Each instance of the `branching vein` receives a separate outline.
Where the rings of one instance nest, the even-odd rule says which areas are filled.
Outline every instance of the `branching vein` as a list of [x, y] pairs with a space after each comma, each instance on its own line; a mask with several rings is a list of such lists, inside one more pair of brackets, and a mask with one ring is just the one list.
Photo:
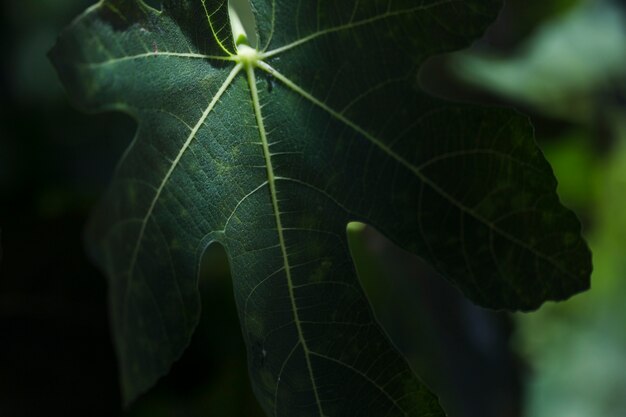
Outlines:
[[232, 56], [217, 56], [193, 53], [165, 52], [146, 52], [146, 53], [116, 58], [100, 62], [88, 63], [80, 63], [81, 66], [93, 68], [103, 66], [116, 64], [121, 62], [154, 57], [178, 57], [194, 59], [233, 61]]
[[217, 7], [216, 10], [210, 13], [206, 5], [206, 0], [201, 0], [203, 8], [205, 12], [208, 23], [211, 31], [214, 37], [214, 39], [222, 50], [228, 55], [233, 55], [225, 46], [219, 37], [219, 30], [215, 30], [213, 23], [213, 15], [219, 11], [220, 7], [223, 7], [223, 5], [226, 0], [222, 1], [222, 5]]
[[485, 225], [494, 232], [502, 236], [509, 241], [530, 252], [534, 255], [544, 260], [566, 275], [575, 278], [571, 272], [566, 270], [551, 257], [542, 253], [499, 227], [491, 221], [483, 217], [477, 212], [471, 208], [464, 205], [453, 196], [438, 185], [427, 176], [417, 167], [405, 159], [383, 142], [342, 114], [336, 111], [323, 102], [318, 99], [307, 92], [301, 87], [282, 74], [265, 62], [261, 61], [259, 67], [280, 81], [286, 86], [296, 93], [328, 113], [333, 117], [349, 127], [361, 135], [381, 150], [418, 177], [422, 182], [459, 209]]
[[[134, 276], [134, 272], [139, 252], [144, 236], [148, 222], [152, 215], [159, 199], [172, 174], [178, 165], [184, 154], [197, 134], [199, 130], [226, 90], [241, 70], [241, 65], [237, 64], [232, 70], [215, 95], [203, 113], [184, 143], [161, 182], [141, 223], [141, 226], [135, 243], [128, 270], [129, 278], [129, 282], [126, 288], [124, 307], [124, 316], [126, 318], [131, 282]], [[123, 322], [128, 322], [128, 319]]]
[[276, 187], [276, 179], [273, 168], [269, 143], [263, 119], [254, 70], [255, 69], [249, 64], [246, 69], [256, 118], [260, 137], [262, 142], [267, 171], [268, 181], [277, 230], [280, 247], [284, 264], [284, 271], [286, 276], [292, 310], [298, 334], [298, 338], [303, 348], [308, 371], [319, 412], [320, 417], [326, 417], [322, 409], [319, 395], [314, 377], [313, 370], [310, 358], [311, 351], [308, 347], [304, 336], [296, 302], [294, 288], [289, 260], [280, 211]]
[[429, 4], [424, 4], [406, 9], [391, 11], [391, 10], [379, 15], [357, 21], [351, 21], [345, 24], [321, 30], [304, 37], [291, 43], [267, 52], [261, 55], [265, 59], [279, 54], [311, 41], [322, 36], [341, 31], [352, 29], [396, 16], [400, 16], [430, 9], [447, 4], [452, 3], [459, 0], [442, 0], [437, 2]]

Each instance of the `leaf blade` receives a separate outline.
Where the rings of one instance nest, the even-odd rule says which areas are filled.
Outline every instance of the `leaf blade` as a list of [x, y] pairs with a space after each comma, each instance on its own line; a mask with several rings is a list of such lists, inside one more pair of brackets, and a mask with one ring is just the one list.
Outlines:
[[[412, 372], [376, 322], [352, 265], [345, 229], [350, 220], [369, 222], [406, 248], [430, 260], [474, 300], [494, 307], [533, 308], [547, 298], [567, 297], [587, 285], [584, 270], [573, 280], [556, 277], [545, 268], [527, 269], [525, 255], [512, 250], [496, 253], [517, 238], [526, 247], [534, 237], [563, 239], [562, 226], [573, 236], [568, 246], [549, 241], [542, 251], [575, 250], [581, 267], [589, 263], [576, 218], [559, 204], [553, 177], [520, 117], [501, 111], [449, 105], [426, 96], [415, 86], [415, 71], [429, 54], [460, 47], [478, 35], [496, 11], [498, 2], [445, 1], [416, 3], [408, 1], [328, 2], [306, 3], [255, 0], [260, 39], [270, 52], [260, 56], [259, 70], [222, 53], [231, 39], [218, 36], [228, 25], [225, 1], [166, 1], [160, 13], [137, 1], [108, 0], [91, 9], [64, 34], [51, 55], [70, 94], [81, 107], [93, 111], [116, 109], [131, 113], [139, 122], [137, 136], [119, 167], [109, 193], [92, 218], [89, 234], [95, 258], [110, 278], [112, 312], [125, 396], [130, 402], [163, 375], [184, 350], [197, 323], [199, 308], [197, 289], [198, 262], [209, 243], [218, 242], [226, 248], [233, 272], [235, 293], [255, 392], [268, 415], [381, 415], [443, 415], [436, 399]], [[539, 212], [565, 219], [555, 222], [521, 216], [502, 230], [514, 237], [498, 243], [484, 225], [536, 203], [544, 204]], [[472, 197], [489, 201], [477, 216], [466, 199]], [[536, 288], [545, 278], [552, 283], [553, 294]], [[495, 198], [501, 181], [507, 191]], [[475, 196], [461, 192], [476, 186]], [[487, 238], [491, 245], [473, 244]], [[537, 232], [548, 223], [548, 233]]]

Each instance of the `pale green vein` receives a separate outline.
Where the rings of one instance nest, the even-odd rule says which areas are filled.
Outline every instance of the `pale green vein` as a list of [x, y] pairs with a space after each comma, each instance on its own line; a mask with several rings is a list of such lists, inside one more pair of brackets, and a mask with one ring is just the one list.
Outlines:
[[[407, 413], [387, 391], [369, 376], [355, 367], [335, 358], [330, 357], [326, 355], [311, 351], [311, 355], [321, 358], [339, 365], [351, 371], [360, 376], [369, 383], [375, 387], [390, 401], [393, 406], [399, 410], [406, 416], [408, 415]], [[397, 378], [400, 374], [396, 375]]]
[[344, 205], [327, 192], [326, 191], [311, 184], [294, 178], [284, 177], [276, 177], [276, 180], [280, 180], [292, 182], [306, 187], [320, 194], [325, 197], [343, 211], [347, 214], [357, 216], [357, 214], [349, 209]]
[[262, 50], [264, 51], [268, 48], [271, 43], [275, 31], [276, 11], [276, 0], [272, 0], [272, 8], [271, 25], [270, 32], [268, 36], [268, 38]]
[[220, 31], [216, 31], [213, 25], [213, 21], [212, 16], [218, 11], [220, 7], [223, 7], [224, 2], [223, 0], [222, 5], [217, 7], [216, 10], [212, 13], [209, 12], [206, 5], [206, 0], [201, 0], [206, 16], [210, 29], [213, 35], [215, 40], [218, 44], [221, 49], [228, 55], [233, 55], [224, 45], [219, 37], [218, 32]]
[[[404, 77], [393, 78], [387, 79], [379, 83], [364, 91], [357, 96], [346, 105], [340, 112], [341, 114], [345, 114], [348, 110], [359, 102], [367, 97], [371, 94], [375, 92], [383, 89], [393, 84], [398, 83], [406, 82], [409, 76], [402, 76]], [[411, 70], [411, 74], [413, 73]]]
[[234, 59], [230, 56], [217, 56], [193, 53], [163, 52], [146, 52], [146, 53], [110, 59], [106, 61], [90, 63], [79, 63], [80, 66], [92, 68], [103, 66], [111, 65], [126, 61], [129, 61], [154, 57], [177, 57], [193, 59], [232, 61]]
[[279, 205], [276, 186], [276, 179], [271, 158], [271, 153], [261, 109], [254, 70], [253, 66], [249, 65], [246, 68], [252, 99], [260, 137], [263, 147], [264, 157], [266, 162], [268, 182], [276, 224], [280, 248], [282, 255], [290, 300], [299, 340], [302, 345], [309, 374], [320, 417], [326, 417], [322, 409], [319, 395], [310, 358], [310, 351], [307, 345], [303, 332], [296, 303], [293, 283], [282, 222]]
[[125, 22], [129, 21], [128, 20], [120, 10], [112, 4], [108, 2], [104, 1], [102, 4], [103, 6], [107, 8], [114, 13], [119, 17]]
[[505, 159], [512, 163], [533, 171], [538, 174], [543, 174], [543, 171], [536, 166], [518, 159], [510, 155], [500, 151], [491, 149], [465, 149], [465, 150], [443, 153], [426, 161], [417, 167], [418, 170], [422, 171], [427, 168], [438, 163], [447, 161], [453, 158], [471, 156], [491, 156], [495, 158]]
[[[94, 13], [98, 11], [104, 4], [104, 0], [100, 0], [99, 2], [94, 4], [90, 6], [84, 11], [84, 15], [86, 16]], [[76, 25], [82, 24], [83, 16], [79, 16], [73, 20], [67, 28], [66, 30], [75, 29]]]
[[359, 7], [359, 0], [355, 0], [355, 1], [353, 5], [353, 10], [351, 15], [350, 22], [353, 22], [356, 15], [357, 11]]
[[373, 23], [381, 20], [427, 10], [440, 6], [452, 3], [459, 0], [444, 0], [426, 5], [422, 5], [406, 9], [391, 11], [375, 16], [357, 21], [348, 23], [330, 28], [321, 30], [288, 44], [270, 51], [266, 52], [261, 55], [262, 59], [266, 59], [284, 52], [311, 41], [322, 36], [341, 31], [348, 30]]
[[281, 377], [287, 364], [296, 350], [302, 342], [298, 341], [291, 350], [282, 364], [278, 374], [276, 385], [276, 389], [274, 395], [274, 417], [278, 417], [278, 406], [277, 408], [278, 400], [278, 396], [279, 388], [281, 380]]
[[268, 184], [268, 181], [264, 181], [264, 182], [251, 191], [238, 201], [238, 202], [235, 207], [231, 212], [223, 226], [219, 232], [224, 233], [226, 230], [230, 222], [235, 215], [240, 206], [250, 197]]
[[575, 275], [566, 270], [551, 257], [543, 254], [519, 239], [498, 227], [497, 225], [485, 218], [471, 208], [466, 206], [439, 186], [416, 167], [393, 150], [386, 144], [352, 121], [323, 102], [316, 98], [265, 62], [259, 61], [258, 66], [280, 81], [291, 90], [325, 111], [335, 118], [361, 135], [381, 150], [406, 168], [437, 193], [459, 209], [469, 215], [506, 239], [547, 262], [555, 268], [571, 278], [576, 279]]
[[[148, 222], [152, 215], [159, 199], [172, 174], [178, 165], [181, 159], [209, 115], [233, 80], [241, 70], [241, 65], [237, 64], [232, 70], [211, 101], [190, 133], [165, 175], [158, 188], [142, 221], [140, 229], [133, 250], [128, 270], [129, 276], [129, 281], [132, 281], [139, 251], [142, 243]], [[126, 318], [131, 282], [126, 286], [123, 317]], [[127, 323], [128, 319], [123, 322]]]

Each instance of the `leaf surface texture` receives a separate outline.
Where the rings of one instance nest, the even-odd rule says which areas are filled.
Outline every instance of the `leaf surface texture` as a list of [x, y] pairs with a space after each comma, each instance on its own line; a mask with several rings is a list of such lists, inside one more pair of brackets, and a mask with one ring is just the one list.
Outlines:
[[91, 253], [110, 279], [113, 324], [126, 401], [131, 401], [164, 375], [189, 342], [199, 316], [198, 263], [208, 245], [218, 241], [228, 253], [254, 390], [269, 416], [443, 416], [436, 399], [418, 379], [378, 325], [358, 281], [347, 244], [346, 227], [351, 220], [372, 224], [402, 247], [424, 258], [475, 302], [491, 308], [534, 309], [546, 300], [561, 300], [588, 287], [590, 256], [575, 215], [560, 204], [552, 171], [535, 144], [528, 120], [513, 111], [447, 103], [424, 94], [417, 85], [417, 69], [428, 56], [461, 48], [479, 35], [498, 13], [499, 0], [366, 0], [334, 1], [253, 0], [260, 48], [255, 62], [243, 62], [232, 41], [226, 1], [165, 0], [160, 11], [133, 0], [103, 0], [83, 14], [62, 35], [51, 55], [74, 103], [88, 111], [120, 110], [131, 114], [138, 122], [137, 135], [120, 162], [111, 186], [88, 226]]

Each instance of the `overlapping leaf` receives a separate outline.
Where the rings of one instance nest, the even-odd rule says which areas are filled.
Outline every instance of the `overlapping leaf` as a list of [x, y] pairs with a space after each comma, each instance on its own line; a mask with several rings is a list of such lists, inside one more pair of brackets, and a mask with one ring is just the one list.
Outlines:
[[243, 61], [235, 55], [225, 1], [166, 0], [160, 12], [137, 0], [103, 0], [80, 17], [62, 36], [51, 55], [72, 98], [85, 110], [120, 109], [138, 120], [138, 133], [120, 164], [110, 190], [93, 217], [88, 233], [93, 254], [110, 279], [113, 322], [126, 400], [132, 400], [165, 373], [187, 345], [198, 318], [197, 272], [199, 260], [209, 243], [220, 242], [229, 254], [235, 291], [255, 393], [270, 416], [413, 416], [442, 415], [435, 398], [420, 382], [377, 325], [354, 271], [345, 233], [347, 223], [356, 220], [372, 224], [403, 247], [426, 259], [477, 303], [494, 308], [531, 309], [548, 299], [560, 300], [588, 287], [590, 257], [575, 216], [560, 205], [552, 172], [533, 140], [529, 122], [515, 112], [444, 103], [422, 93], [415, 82], [418, 67], [429, 55], [460, 48], [480, 34], [498, 11], [498, 0], [253, 0], [261, 52], [258, 60]]

